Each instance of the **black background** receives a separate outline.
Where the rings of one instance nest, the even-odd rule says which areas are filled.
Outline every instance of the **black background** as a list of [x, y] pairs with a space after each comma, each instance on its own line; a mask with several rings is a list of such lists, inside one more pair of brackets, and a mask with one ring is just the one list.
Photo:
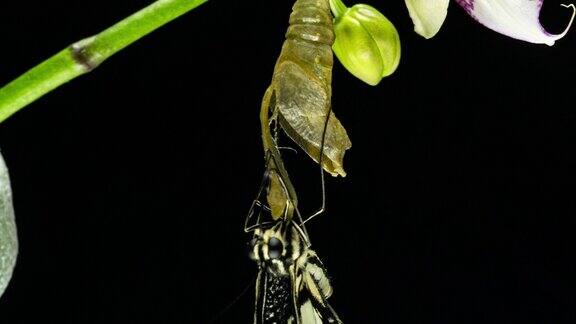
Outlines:
[[[250, 323], [252, 309], [253, 287], [218, 318], [218, 314], [254, 280], [258, 268], [245, 254], [244, 217], [264, 172], [258, 115], [260, 103], [282, 43], [292, 1], [213, 1], [155, 32], [106, 62], [92, 73], [54, 91], [3, 123], [0, 128], [0, 146], [11, 172], [21, 247], [13, 281], [0, 301], [0, 323], [211, 323]], [[348, 177], [327, 180], [328, 212], [309, 224], [312, 243], [327, 267], [334, 286], [332, 304], [346, 323], [576, 323], [576, 286], [575, 281], [576, 183], [575, 30], [553, 47], [534, 45], [507, 38], [478, 25], [453, 3], [442, 32], [429, 42], [415, 34], [403, 1], [371, 1], [395, 23], [402, 37], [403, 55], [398, 71], [375, 88], [362, 84], [335, 63], [333, 86], [333, 108], [352, 138], [353, 147], [344, 160]], [[0, 83], [4, 83], [75, 40], [91, 35], [150, 2], [146, 1], [3, 1], [0, 5]], [[289, 166], [305, 213], [320, 204], [317, 168], [300, 152]], [[562, 30], [571, 13], [556, 1], [546, 0], [542, 15], [543, 24], [553, 33]]]

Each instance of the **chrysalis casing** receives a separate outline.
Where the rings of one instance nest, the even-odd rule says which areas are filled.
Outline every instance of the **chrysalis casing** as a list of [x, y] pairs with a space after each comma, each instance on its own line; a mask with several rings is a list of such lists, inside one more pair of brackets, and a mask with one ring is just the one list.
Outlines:
[[16, 261], [18, 249], [18, 245], [12, 200], [12, 196], [10, 183], [7, 169], [1, 154], [0, 156], [0, 296], [2, 295], [10, 280]]
[[[345, 176], [343, 165], [344, 152], [352, 146], [344, 128], [331, 111], [331, 87], [333, 56], [331, 47], [334, 41], [332, 18], [328, 0], [297, 0], [293, 8], [285, 41], [275, 67], [272, 82], [263, 100], [263, 105], [268, 106], [273, 118], [277, 118], [288, 136], [292, 139], [318, 163], [325, 126], [326, 130], [322, 158], [322, 167], [331, 174]], [[329, 111], [331, 115], [326, 125]]]

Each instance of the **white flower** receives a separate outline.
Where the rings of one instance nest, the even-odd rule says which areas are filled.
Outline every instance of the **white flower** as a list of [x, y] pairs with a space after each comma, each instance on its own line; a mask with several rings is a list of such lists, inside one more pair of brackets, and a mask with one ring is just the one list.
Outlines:
[[[573, 9], [572, 16], [565, 30], [559, 34], [548, 33], [541, 25], [539, 21], [540, 11], [544, 0], [454, 0], [471, 16], [480, 23], [489, 28], [507, 36], [532, 43], [553, 45], [555, 41], [565, 36], [571, 25], [576, 14], [576, 7], [571, 4], [562, 6]], [[405, 0], [411, 17], [414, 23], [416, 32], [426, 38], [431, 38], [439, 31], [446, 17], [449, 0]]]
[[447, 15], [447, 11], [449, 3], [449, 0], [405, 0], [410, 16], [414, 23], [416, 33], [428, 39], [434, 36], [440, 29]]
[[8, 172], [0, 153], [0, 296], [1, 296], [9, 282], [15, 265], [18, 248], [18, 244], [12, 202], [12, 197]]

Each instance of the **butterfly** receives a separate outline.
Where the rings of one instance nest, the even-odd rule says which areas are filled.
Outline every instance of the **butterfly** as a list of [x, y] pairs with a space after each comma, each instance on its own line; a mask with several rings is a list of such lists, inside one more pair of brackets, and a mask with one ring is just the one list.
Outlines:
[[315, 252], [310, 247], [309, 242], [303, 229], [293, 221], [280, 219], [268, 227], [259, 227], [255, 229], [254, 236], [249, 245], [251, 258], [259, 264], [259, 271], [256, 283], [256, 298], [254, 318], [254, 324], [307, 324], [342, 323], [338, 316], [327, 301], [332, 294], [332, 289], [325, 268]]
[[[345, 130], [330, 109], [333, 30], [328, 0], [297, 0], [294, 6], [284, 44], [274, 70], [273, 79], [263, 98], [260, 114], [262, 137], [266, 161], [266, 170], [257, 197], [253, 202], [245, 222], [245, 231], [254, 233], [249, 245], [249, 255], [258, 264], [259, 270], [256, 285], [254, 324], [310, 324], [343, 323], [328, 302], [332, 289], [326, 270], [316, 253], [312, 250], [305, 223], [323, 212], [325, 204], [324, 170], [333, 175], [345, 175], [342, 165], [343, 153], [352, 146]], [[298, 209], [298, 199], [283, 162], [278, 144], [280, 128], [320, 165], [322, 190], [322, 208], [304, 220]]]
[[[254, 324], [310, 324], [343, 323], [328, 302], [328, 298], [332, 295], [332, 288], [325, 267], [312, 247], [302, 218], [298, 210], [293, 188], [289, 190], [287, 185], [292, 186], [289, 178], [285, 178], [285, 170], [282, 160], [276, 160], [270, 152], [267, 162], [267, 167], [260, 190], [250, 209], [245, 224], [245, 231], [254, 233], [249, 245], [249, 257], [258, 264], [259, 269], [256, 285], [256, 297], [254, 317]], [[278, 187], [282, 194], [274, 194], [274, 201], [284, 196], [283, 212], [280, 216], [274, 217], [271, 208], [262, 201], [271, 200], [270, 189]], [[255, 224], [249, 225], [250, 219], [255, 219]], [[323, 211], [323, 207], [312, 217]], [[278, 148], [274, 145], [277, 153]]]

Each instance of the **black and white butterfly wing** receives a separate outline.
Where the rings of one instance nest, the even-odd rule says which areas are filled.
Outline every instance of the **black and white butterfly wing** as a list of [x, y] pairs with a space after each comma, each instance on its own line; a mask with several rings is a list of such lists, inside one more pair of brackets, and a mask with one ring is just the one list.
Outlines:
[[291, 318], [294, 318], [295, 309], [294, 305], [293, 284], [290, 276], [281, 276], [275, 275], [263, 268], [259, 272], [257, 280], [256, 301], [254, 319], [254, 324], [290, 323]]
[[332, 289], [324, 267], [320, 260], [313, 251], [308, 250], [308, 255], [306, 263], [301, 270], [301, 286], [298, 298], [298, 307], [302, 324], [325, 324], [330, 323], [339, 324], [343, 323], [329, 304], [327, 300], [332, 295]]
[[321, 305], [317, 303], [312, 299], [305, 299], [300, 305], [300, 316], [302, 324], [342, 324], [342, 322], [329, 304]]
[[[257, 280], [256, 301], [254, 319], [254, 324], [343, 324], [327, 300], [331, 293], [331, 289], [323, 268], [313, 269], [317, 266], [313, 263], [309, 263], [294, 276], [278, 276], [271, 273], [264, 268], [260, 270]], [[321, 273], [313, 271], [322, 269]]]

